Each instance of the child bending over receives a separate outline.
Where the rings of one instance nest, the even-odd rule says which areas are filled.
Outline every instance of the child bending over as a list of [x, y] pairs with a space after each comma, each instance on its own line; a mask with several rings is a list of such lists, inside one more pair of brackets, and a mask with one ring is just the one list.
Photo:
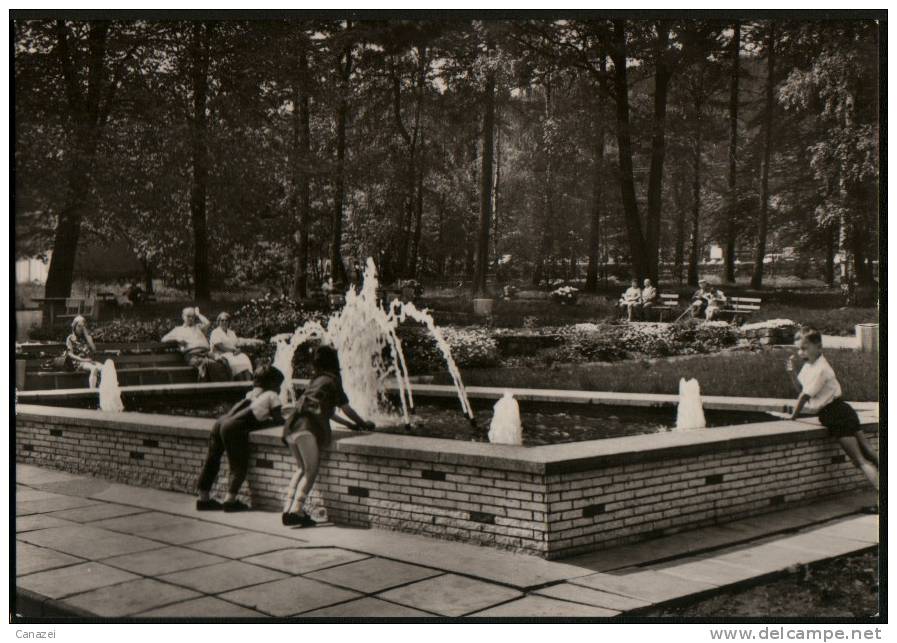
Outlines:
[[842, 398], [842, 389], [832, 368], [822, 352], [822, 337], [818, 330], [805, 327], [797, 334], [798, 355], [792, 355], [785, 366], [799, 394], [792, 416], [794, 420], [805, 410], [818, 414], [819, 420], [837, 440], [852, 462], [863, 472], [875, 489], [879, 490], [879, 457], [863, 433], [857, 414]]
[[[211, 432], [207, 456], [197, 484], [199, 495], [196, 505], [198, 511], [218, 510], [222, 509], [226, 512], [244, 511], [250, 508], [236, 498], [246, 477], [249, 463], [249, 436], [252, 431], [282, 423], [281, 404], [279, 392], [285, 376], [274, 366], [261, 366], [255, 371], [252, 390], [224, 415], [217, 419]], [[219, 471], [223, 453], [227, 454], [229, 469], [229, 481], [226, 496], [223, 503], [210, 497], [210, 492]]]

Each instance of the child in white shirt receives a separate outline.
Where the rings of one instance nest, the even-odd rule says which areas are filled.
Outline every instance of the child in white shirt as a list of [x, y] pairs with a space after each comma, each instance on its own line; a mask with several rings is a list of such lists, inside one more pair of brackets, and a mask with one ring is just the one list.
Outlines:
[[[822, 337], [818, 330], [806, 327], [797, 334], [798, 355], [791, 355], [786, 367], [799, 394], [792, 416], [794, 420], [805, 410], [818, 414], [820, 421], [839, 442], [842, 448], [854, 464], [861, 469], [875, 489], [879, 489], [879, 460], [878, 455], [863, 433], [857, 414], [842, 398], [842, 389], [832, 368], [822, 353]], [[797, 371], [802, 360], [804, 365]]]

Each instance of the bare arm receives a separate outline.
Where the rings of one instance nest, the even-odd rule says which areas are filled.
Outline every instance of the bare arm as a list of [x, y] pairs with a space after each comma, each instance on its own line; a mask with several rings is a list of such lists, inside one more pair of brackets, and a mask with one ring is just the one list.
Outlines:
[[201, 314], [197, 308], [195, 311], [198, 322], [199, 320], [199, 328], [205, 332], [211, 324], [209, 320], [205, 316]]
[[811, 397], [803, 392], [798, 398], [793, 413], [792, 411], [791, 419], [796, 419], [800, 414], [802, 410]]
[[340, 407], [341, 411], [350, 419], [354, 422], [356, 426], [352, 428], [366, 428], [373, 429], [373, 423], [367, 422], [362, 418], [358, 414], [348, 403]]

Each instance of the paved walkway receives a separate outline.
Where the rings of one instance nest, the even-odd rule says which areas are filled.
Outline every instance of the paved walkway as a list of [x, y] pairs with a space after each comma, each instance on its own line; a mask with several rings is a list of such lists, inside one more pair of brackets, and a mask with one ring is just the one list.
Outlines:
[[844, 496], [804, 507], [559, 562], [400, 533], [323, 525], [313, 529], [288, 529], [279, 524], [279, 513], [199, 514], [193, 510], [193, 499], [183, 494], [121, 485], [98, 479], [18, 464], [16, 498], [16, 566], [17, 610], [25, 616], [172, 617], [448, 617], [612, 617], [628, 611], [649, 611], [657, 605], [703, 595], [805, 564], [874, 547], [878, 542], [878, 517], [856, 514], [859, 505], [870, 502], [869, 496]]

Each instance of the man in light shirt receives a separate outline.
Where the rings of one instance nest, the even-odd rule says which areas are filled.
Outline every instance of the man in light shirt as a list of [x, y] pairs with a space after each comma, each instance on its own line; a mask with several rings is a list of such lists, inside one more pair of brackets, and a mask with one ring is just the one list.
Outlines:
[[[792, 355], [787, 363], [786, 368], [799, 395], [791, 418], [795, 419], [805, 410], [818, 415], [820, 421], [838, 441], [850, 459], [866, 476], [875, 489], [879, 490], [879, 460], [878, 455], [863, 433], [857, 414], [842, 398], [842, 390], [833, 369], [822, 353], [822, 337], [818, 330], [804, 326], [797, 336], [798, 355]], [[798, 372], [801, 361], [805, 362]]]

